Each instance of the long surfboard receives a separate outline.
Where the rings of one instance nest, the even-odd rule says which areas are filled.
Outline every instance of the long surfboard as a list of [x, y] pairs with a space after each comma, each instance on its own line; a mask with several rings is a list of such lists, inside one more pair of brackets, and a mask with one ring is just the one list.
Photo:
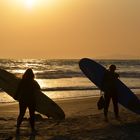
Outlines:
[[[40, 113], [49, 117], [51, 117], [56, 120], [61, 120], [65, 119], [65, 114], [63, 110], [51, 99], [42, 92], [40, 91], [42, 90], [38, 90], [35, 92], [36, 100], [36, 111]], [[5, 70], [1, 69], [0, 70], [0, 88], [7, 93], [12, 97], [14, 97], [15, 94], [17, 89], [18, 83], [19, 83], [21, 79], [16, 77], [15, 75]]]
[[[101, 85], [102, 81], [105, 71], [107, 71], [107, 69], [98, 63], [93, 60], [92, 60], [88, 58], [84, 58], [80, 60], [79, 65], [79, 66], [82, 71], [90, 80], [91, 81], [100, 89], [101, 89]], [[117, 80], [118, 97], [118, 99], [119, 103], [128, 109], [138, 114], [140, 114], [140, 101], [136, 95], [122, 82], [118, 79]]]

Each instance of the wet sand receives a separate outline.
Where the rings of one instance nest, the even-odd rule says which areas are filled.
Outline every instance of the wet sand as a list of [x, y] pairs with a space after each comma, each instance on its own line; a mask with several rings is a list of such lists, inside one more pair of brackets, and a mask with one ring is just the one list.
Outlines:
[[104, 120], [103, 111], [97, 109], [97, 104], [96, 106], [97, 100], [100, 98], [96, 97], [98, 98], [75, 99], [71, 100], [57, 101], [58, 104], [62, 107], [66, 114], [66, 119], [58, 124], [56, 121], [49, 119], [45, 116], [41, 115], [37, 113], [36, 118], [36, 123], [37, 135], [31, 135], [31, 132], [28, 117], [28, 111], [26, 114], [23, 122], [21, 126], [20, 136], [16, 136], [16, 121], [18, 114], [18, 103], [12, 103], [0, 104], [0, 140], [12, 139], [13, 140], [136, 140], [140, 139], [140, 115], [138, 115], [126, 109], [120, 105], [119, 104], [120, 110], [120, 120], [115, 119], [112, 107], [112, 103], [110, 104], [109, 113], [109, 122], [105, 122]]

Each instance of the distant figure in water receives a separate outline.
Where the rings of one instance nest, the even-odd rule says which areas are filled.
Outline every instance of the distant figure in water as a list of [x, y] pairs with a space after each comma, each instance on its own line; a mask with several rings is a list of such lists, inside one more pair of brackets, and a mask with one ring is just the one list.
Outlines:
[[34, 79], [34, 74], [32, 70], [33, 69], [27, 69], [24, 74], [18, 86], [16, 93], [15, 99], [18, 99], [19, 101], [19, 115], [17, 119], [17, 128], [16, 133], [19, 133], [19, 129], [22, 122], [27, 108], [29, 109], [30, 121], [31, 128], [33, 133], [34, 133], [36, 132], [35, 127], [35, 104], [36, 106], [35, 99], [35, 90], [40, 90], [40, 86], [39, 85]]
[[116, 119], [120, 118], [119, 117], [118, 101], [117, 89], [116, 82], [119, 77], [119, 74], [115, 72], [116, 68], [116, 66], [114, 65], [110, 65], [109, 70], [105, 72], [102, 83], [102, 88], [104, 92], [105, 103], [104, 107], [104, 111], [105, 121], [108, 121], [108, 110], [110, 102], [111, 98], [112, 99], [114, 108], [114, 111]]

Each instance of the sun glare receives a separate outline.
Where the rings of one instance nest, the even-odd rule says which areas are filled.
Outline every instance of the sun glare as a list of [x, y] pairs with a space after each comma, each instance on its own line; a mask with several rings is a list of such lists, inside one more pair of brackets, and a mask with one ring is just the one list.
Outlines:
[[54, 7], [58, 4], [58, 0], [5, 0], [5, 4], [6, 3], [11, 7], [16, 8], [17, 7], [21, 7], [22, 8], [23, 7], [28, 10], [34, 10], [32, 9], [36, 10], [44, 7], [45, 8], [50, 8]]
[[27, 8], [32, 9], [34, 5], [35, 7], [35, 4], [37, 4], [36, 0], [25, 0], [25, 5]]
[[44, 6], [48, 8], [57, 4], [58, 1], [56, 0], [22, 0], [22, 2], [23, 2], [25, 7], [30, 10], [35, 9], [38, 7], [40, 7]]

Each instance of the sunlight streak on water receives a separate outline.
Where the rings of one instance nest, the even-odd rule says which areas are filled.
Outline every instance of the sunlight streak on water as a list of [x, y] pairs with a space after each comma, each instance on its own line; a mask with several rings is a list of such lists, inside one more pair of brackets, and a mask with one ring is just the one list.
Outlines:
[[[63, 99], [65, 100], [73, 98], [77, 98], [90, 97], [98, 95], [99, 91], [93, 83], [87, 78], [84, 75], [79, 68], [78, 64], [79, 60], [71, 59], [67, 60], [63, 59], [54, 59], [50, 60], [44, 59], [0, 59], [0, 68], [8, 71], [12, 73], [21, 78], [23, 74], [27, 68], [32, 68], [34, 72], [36, 80], [40, 85], [42, 89], [42, 91], [50, 97], [56, 100]], [[118, 69], [117, 72], [119, 72], [120, 76], [120, 80], [122, 80], [134, 93], [139, 94], [140, 94], [140, 60], [98, 60], [97, 62], [101, 63], [102, 65], [107, 66], [112, 63], [116, 65], [117, 65]], [[5, 92], [0, 92], [1, 95], [0, 102], [4, 102], [15, 101], [10, 97], [6, 97], [8, 96]], [[90, 90], [93, 89], [95, 90]]]

